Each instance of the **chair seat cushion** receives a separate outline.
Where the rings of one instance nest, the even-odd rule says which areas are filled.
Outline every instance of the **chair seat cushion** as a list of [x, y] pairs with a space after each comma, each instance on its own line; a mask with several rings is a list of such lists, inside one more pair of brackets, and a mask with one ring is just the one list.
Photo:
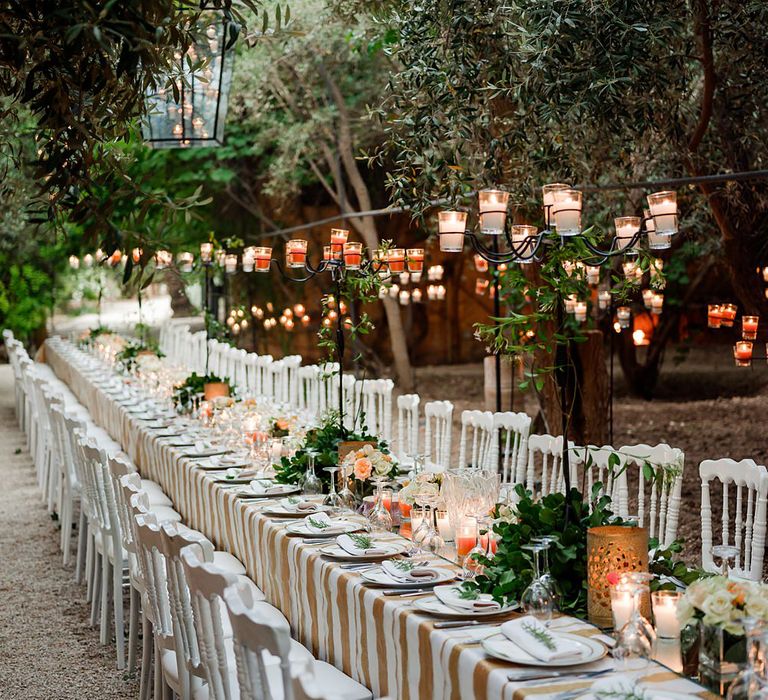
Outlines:
[[155, 506], [152, 504], [151, 511], [155, 516], [158, 523], [167, 522], [181, 522], [182, 516], [172, 508], [164, 505], [159, 505]]
[[238, 559], [228, 552], [216, 550], [213, 555], [213, 564], [224, 571], [236, 575], [245, 575], [246, 571], [245, 567]]
[[146, 479], [141, 479], [141, 489], [147, 493], [149, 500], [150, 506], [163, 506], [172, 507], [173, 505], [171, 500], [163, 491], [161, 486], [152, 480]]

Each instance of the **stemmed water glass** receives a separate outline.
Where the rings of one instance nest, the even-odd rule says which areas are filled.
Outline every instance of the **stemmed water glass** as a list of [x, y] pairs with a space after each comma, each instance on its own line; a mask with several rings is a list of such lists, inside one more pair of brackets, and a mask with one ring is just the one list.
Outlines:
[[532, 616], [545, 625], [549, 625], [555, 609], [555, 597], [547, 581], [543, 579], [541, 572], [541, 565], [540, 554], [549, 548], [549, 544], [540, 541], [521, 546], [532, 554], [533, 568], [533, 579], [521, 595], [520, 603], [524, 612]]
[[317, 495], [322, 493], [322, 483], [320, 479], [316, 474], [315, 469], [315, 454], [311, 452], [307, 452], [307, 467], [303, 479], [302, 485], [304, 494], [307, 495]]
[[561, 594], [560, 588], [556, 580], [552, 575], [550, 571], [549, 558], [549, 553], [551, 546], [559, 539], [553, 535], [543, 535], [530, 539], [533, 544], [541, 544], [543, 548], [541, 551], [541, 565], [542, 571], [540, 577], [541, 581], [548, 587], [552, 595], [555, 610], [559, 609]]
[[731, 569], [735, 566], [735, 562], [739, 552], [739, 548], [731, 545], [722, 544], [713, 546], [710, 551], [713, 559], [713, 561], [718, 560], [720, 561], [720, 573], [724, 576], [728, 576]]
[[[475, 559], [479, 556], [491, 558], [492, 519], [491, 513], [498, 500], [500, 488], [500, 475], [495, 472], [480, 470], [474, 470], [473, 480], [473, 496], [471, 505], [475, 510], [475, 519], [477, 523], [477, 540], [475, 546], [466, 556], [464, 561], [463, 572], [465, 580], [473, 578], [479, 573], [480, 566]], [[483, 543], [482, 531], [485, 531], [486, 543]]]
[[445, 543], [443, 539], [434, 525], [434, 512], [432, 509], [436, 504], [440, 495], [428, 492], [422, 492], [417, 495], [415, 499], [417, 504], [422, 507], [422, 518], [421, 522], [417, 528], [412, 534], [412, 539], [414, 543], [422, 549], [435, 553], [442, 549]]
[[384, 487], [389, 481], [387, 477], [382, 476], [372, 479], [372, 483], [374, 483], [376, 487], [374, 506], [368, 517], [370, 523], [373, 531], [390, 532], [393, 525], [392, 516], [385, 506], [383, 497], [384, 493]]
[[727, 700], [751, 700], [768, 697], [768, 680], [766, 676], [765, 651], [768, 631], [763, 621], [753, 617], [746, 617], [741, 620], [745, 633], [747, 648], [747, 666], [735, 677], [728, 690]]
[[617, 667], [621, 670], [641, 670], [646, 667], [652, 655], [653, 645], [653, 640], [649, 638], [648, 627], [648, 622], [642, 615], [640, 611], [642, 596], [650, 591], [647, 582], [641, 582], [639, 578], [626, 577], [620, 584], [632, 595], [633, 610], [628, 620], [618, 632], [613, 654], [614, 658], [617, 662]]
[[355, 510], [356, 504], [355, 494], [349, 487], [350, 478], [344, 473], [343, 467], [341, 470], [343, 487], [342, 488], [338, 495], [341, 501], [342, 506], [351, 510]]
[[336, 475], [340, 468], [339, 466], [333, 466], [324, 468], [330, 475], [330, 488], [329, 492], [322, 503], [329, 507], [330, 511], [335, 514], [341, 510], [342, 506], [342, 502], [340, 497], [336, 490]]

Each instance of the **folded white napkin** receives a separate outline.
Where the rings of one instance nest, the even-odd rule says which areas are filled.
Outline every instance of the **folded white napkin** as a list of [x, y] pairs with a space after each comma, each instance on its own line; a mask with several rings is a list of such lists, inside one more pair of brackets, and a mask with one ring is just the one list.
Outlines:
[[304, 526], [307, 531], [314, 533], [323, 533], [328, 530], [334, 528], [335, 524], [326, 513], [321, 512], [315, 514], [309, 515], [303, 520]]
[[447, 606], [460, 611], [481, 612], [500, 610], [501, 608], [500, 604], [492, 598], [491, 594], [479, 594], [477, 599], [471, 599], [463, 598], [459, 595], [463, 589], [460, 586], [452, 585], [435, 586], [434, 592], [440, 602]]
[[203, 452], [208, 451], [213, 447], [211, 441], [201, 440], [196, 440], [194, 444], [195, 451], [199, 452]]
[[262, 495], [278, 494], [284, 492], [284, 485], [280, 484], [275, 484], [270, 481], [255, 479], [250, 482], [250, 488], [254, 494]]
[[313, 513], [319, 510], [320, 506], [316, 503], [299, 497], [290, 497], [281, 499], [280, 504], [284, 510], [297, 513], [302, 512]]
[[381, 566], [384, 572], [394, 579], [418, 583], [428, 583], [435, 580], [439, 577], [439, 573], [436, 569], [425, 566], [414, 565], [413, 563], [406, 560], [401, 559], [399, 560], [388, 560], [383, 562]]
[[527, 616], [504, 623], [501, 627], [501, 633], [526, 652], [538, 659], [547, 663], [568, 660], [581, 656], [582, 648], [575, 642], [562, 636], [547, 628], [532, 616]]
[[381, 547], [372, 546], [367, 548], [361, 547], [347, 534], [343, 534], [336, 538], [336, 543], [348, 553], [354, 556], [362, 556], [383, 555], [387, 554], [387, 550]]

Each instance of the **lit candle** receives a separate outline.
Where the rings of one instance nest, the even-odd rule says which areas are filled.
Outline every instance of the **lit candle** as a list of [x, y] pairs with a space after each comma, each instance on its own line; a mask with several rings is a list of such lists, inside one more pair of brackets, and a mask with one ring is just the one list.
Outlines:
[[396, 284], [392, 284], [389, 288], [389, 293], [390, 297], [395, 298], [397, 298], [400, 290], [399, 286]]
[[331, 230], [330, 241], [332, 251], [335, 259], [339, 259], [342, 253], [344, 245], [347, 241], [349, 234], [348, 230], [332, 228]]
[[301, 318], [301, 322], [304, 327], [308, 326], [311, 320], [309, 315], [303, 315]]
[[399, 301], [401, 305], [406, 306], [410, 304], [410, 292], [407, 290], [401, 290], [399, 293]]
[[224, 261], [225, 272], [229, 274], [235, 273], [237, 269], [238, 257], [236, 254], [227, 254]]
[[465, 557], [475, 546], [477, 539], [477, 524], [472, 518], [464, 518], [460, 523], [456, 529], [455, 538], [457, 553], [460, 563]]
[[83, 259], [83, 263], [86, 268], [88, 268], [92, 267], [94, 259], [93, 255], [89, 254], [86, 254]]
[[481, 272], [487, 272], [489, 267], [488, 261], [483, 258], [480, 254], [474, 254], [474, 263], [476, 271]]
[[625, 329], [629, 327], [631, 312], [630, 308], [625, 306], [617, 308], [617, 317], [620, 328]]
[[642, 296], [644, 304], [646, 308], [650, 309], [652, 305], [652, 299], [654, 292], [650, 289], [644, 289], [642, 292]]
[[611, 586], [611, 606], [613, 615], [614, 629], [619, 630], [629, 621], [634, 609], [634, 591], [632, 588], [619, 584]]
[[571, 294], [566, 297], [564, 301], [565, 312], [571, 314], [575, 313], [576, 308], [577, 298], [575, 294]]
[[251, 246], [244, 249], [242, 257], [242, 268], [244, 272], [252, 272], [254, 268], [255, 258], [255, 247]]
[[381, 250], [375, 250], [372, 255], [372, 266], [374, 271], [378, 272], [380, 277], [385, 278], [389, 275], [385, 253]]
[[307, 251], [307, 241], [303, 239], [294, 239], [288, 241], [286, 244], [286, 265], [291, 268], [300, 268], [305, 266]]
[[132, 259], [135, 264], [139, 263], [143, 255], [143, 249], [137, 247], [132, 250]]
[[676, 233], [678, 229], [677, 216], [677, 206], [676, 193], [673, 191], [663, 191], [648, 195], [647, 197], [650, 213], [654, 220], [655, 228], [656, 233], [670, 235]]
[[767, 266], [762, 269], [762, 273], [763, 281], [767, 283], [768, 283], [768, 266]]
[[411, 273], [419, 273], [423, 272], [425, 252], [423, 248], [419, 248], [415, 249], [407, 249], [407, 261], [408, 271]]
[[213, 243], [209, 242], [205, 242], [200, 245], [200, 252], [201, 260], [204, 264], [208, 264], [212, 261], [213, 251]]
[[446, 293], [446, 288], [442, 285], [438, 285], [436, 288], [436, 297], [438, 301], [441, 301], [445, 299]]
[[586, 266], [587, 283], [591, 285], [598, 285], [600, 278], [600, 266]]
[[275, 439], [271, 441], [269, 450], [269, 454], [271, 459], [272, 464], [279, 462], [282, 456], [282, 443], [280, 439]]
[[614, 219], [616, 244], [617, 250], [626, 250], [627, 254], [636, 253], [637, 241], [627, 250], [630, 243], [640, 229], [641, 225], [640, 217], [632, 216], [626, 217], [618, 217]]
[[305, 314], [306, 310], [303, 304], [299, 303], [298, 303], [294, 305], [293, 310], [296, 316], [302, 316]]
[[401, 500], [398, 500], [398, 504], [402, 520], [410, 520], [411, 517], [412, 507], [411, 505]]
[[722, 326], [727, 327], [732, 327], [734, 321], [737, 314], [737, 305], [728, 303], [721, 305], [720, 309], [721, 315], [721, 320]]
[[744, 340], [753, 340], [756, 338], [758, 326], [759, 318], [758, 316], [742, 316], [742, 335]]
[[481, 231], [487, 235], [499, 235], [503, 233], [505, 227], [507, 208], [510, 193], [500, 190], [489, 189], [478, 192]]
[[734, 347], [734, 356], [737, 366], [747, 366], [751, 363], [753, 344], [749, 341], [738, 341]]
[[359, 270], [362, 262], [362, 243], [356, 242], [349, 242], [344, 244], [343, 249], [344, 263], [348, 270]]
[[396, 274], [402, 273], [405, 269], [405, 249], [394, 248], [388, 251], [388, 264], [391, 273]]
[[515, 224], [511, 226], [511, 236], [513, 247], [516, 257], [515, 262], [526, 264], [532, 262], [532, 256], [536, 243], [537, 227], [530, 225]]
[[254, 269], [258, 272], [268, 272], [270, 268], [272, 249], [271, 247], [256, 247], [254, 251]]
[[721, 309], [719, 304], [708, 304], [708, 328], [720, 328], [722, 319], [721, 314]]
[[570, 189], [570, 185], [562, 183], [551, 183], [543, 186], [542, 189], [543, 202], [545, 213], [545, 221], [548, 228], [551, 227], [556, 226], [553, 215], [553, 209], [555, 202], [555, 196], [557, 192]]
[[466, 229], [467, 213], [459, 211], [442, 211], [438, 213], [438, 227], [440, 243], [440, 250], [444, 252], [461, 252], [463, 248], [464, 234]]
[[431, 266], [428, 270], [428, 279], [434, 281], [438, 281], [442, 279], [444, 271], [443, 265], [437, 265]]
[[181, 272], [188, 273], [192, 271], [194, 258], [193, 254], [190, 252], [183, 252], [178, 255], [177, 261], [178, 267]]
[[658, 315], [662, 314], [664, 299], [664, 295], [659, 293], [653, 293], [651, 300], [651, 309], [653, 314]]
[[578, 322], [585, 322], [587, 317], [587, 303], [584, 301], [579, 301], [575, 303], [574, 310], [575, 320]]
[[445, 542], [449, 542], [455, 540], [455, 535], [453, 527], [451, 525], [447, 512], [438, 510], [436, 514], [437, 526], [438, 532]]
[[626, 279], [628, 279], [634, 276], [638, 267], [637, 263], [633, 261], [627, 261], [622, 263], [622, 269]]
[[156, 265], [158, 269], [162, 269], [166, 268], [172, 264], [173, 260], [173, 256], [171, 252], [166, 250], [158, 250], [155, 255]]
[[71, 268], [76, 270], [77, 269], [78, 269], [80, 265], [80, 261], [78, 257], [74, 255], [70, 255], [72, 256], [69, 256], [69, 263]]
[[419, 283], [421, 280], [423, 272], [412, 272], [411, 275], [411, 281], [415, 284]]
[[401, 273], [400, 273], [398, 277], [401, 285], [406, 285], [409, 283], [410, 279], [410, 273], [406, 271]]
[[554, 194], [554, 198], [553, 213], [558, 235], [563, 236], [575, 236], [581, 233], [582, 194], [580, 191], [569, 189], [557, 190]]
[[421, 303], [422, 301], [422, 291], [417, 288], [412, 291], [411, 296], [413, 302], [416, 303]]
[[476, 281], [476, 286], [475, 291], [476, 295], [480, 296], [484, 295], [489, 285], [489, 280], [485, 279], [479, 278]]
[[611, 300], [611, 293], [607, 290], [603, 290], [598, 293], [598, 305], [601, 310], [605, 310], [609, 307]]
[[661, 590], [651, 593], [652, 605], [656, 628], [656, 632], [659, 637], [673, 639], [678, 638], [680, 634], [680, 623], [677, 616], [678, 605], [682, 595], [680, 591]]

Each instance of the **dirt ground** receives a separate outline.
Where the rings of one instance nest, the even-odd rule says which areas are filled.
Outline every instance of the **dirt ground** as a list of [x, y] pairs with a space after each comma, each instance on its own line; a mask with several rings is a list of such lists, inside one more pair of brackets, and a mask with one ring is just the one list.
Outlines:
[[[653, 444], [664, 442], [685, 451], [682, 513], [677, 536], [685, 540], [684, 558], [691, 564], [700, 562], [700, 483], [698, 477], [698, 464], [703, 459], [723, 457], [752, 458], [762, 465], [768, 461], [768, 449], [763, 422], [768, 406], [768, 363], [755, 362], [752, 368], [735, 368], [729, 345], [693, 349], [681, 363], [674, 362], [674, 351], [670, 349], [658, 386], [657, 397], [649, 402], [629, 396], [623, 383], [620, 367], [616, 369], [616, 388], [614, 400], [614, 446], [642, 443]], [[422, 400], [445, 399], [454, 402], [454, 452], [458, 452], [459, 419], [462, 409], [483, 408], [483, 374], [481, 364], [418, 368], [416, 372], [417, 388]]]

